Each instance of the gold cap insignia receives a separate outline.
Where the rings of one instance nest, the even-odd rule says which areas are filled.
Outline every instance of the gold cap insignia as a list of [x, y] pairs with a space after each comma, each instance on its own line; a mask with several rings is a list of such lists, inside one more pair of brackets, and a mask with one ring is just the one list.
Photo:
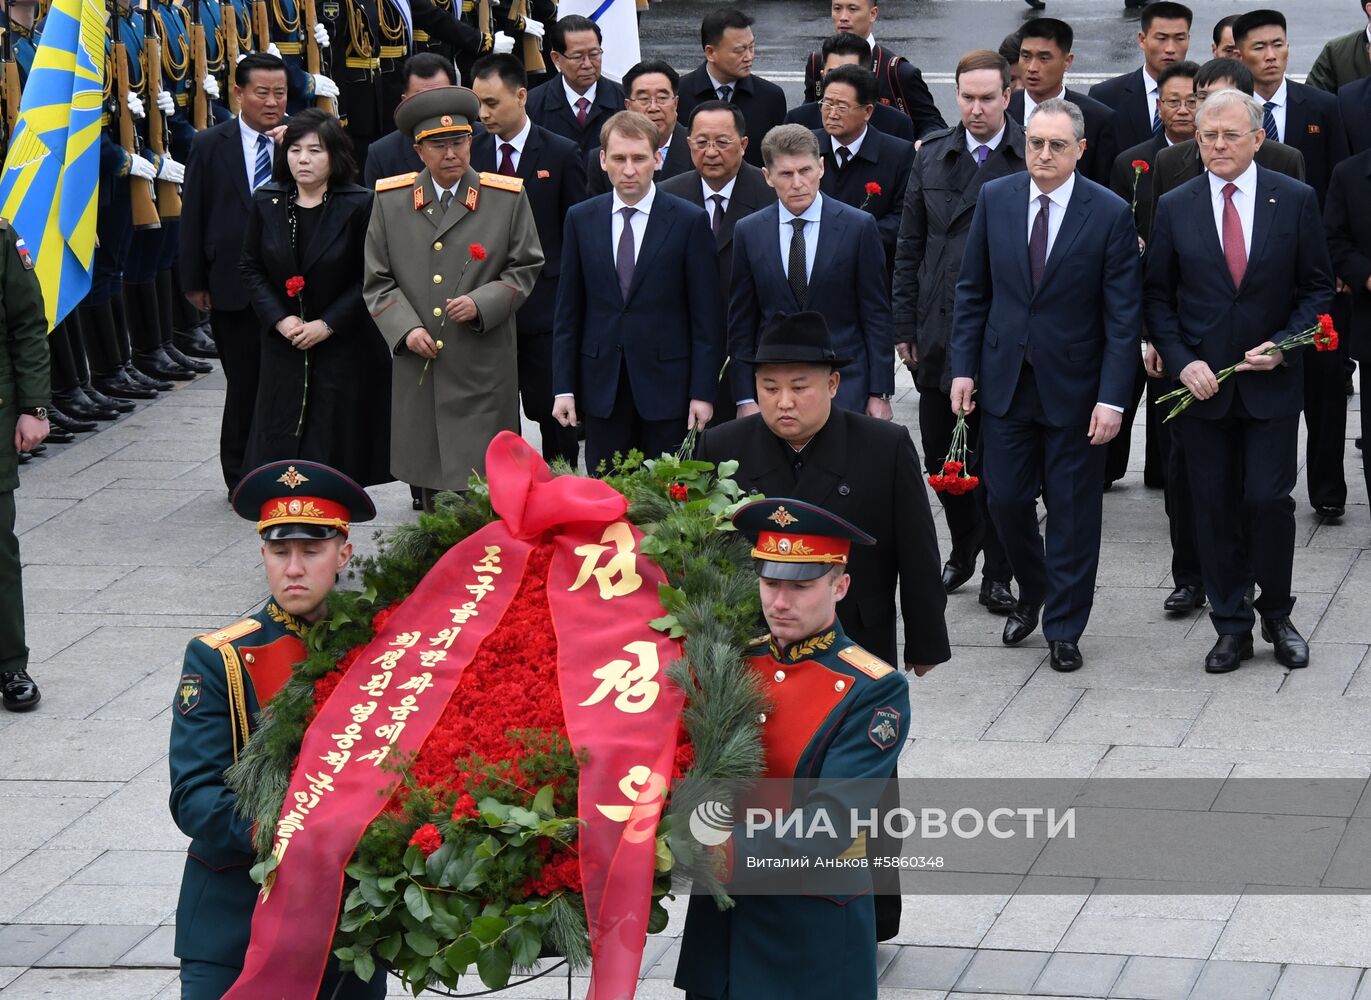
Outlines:
[[297, 488], [310, 480], [302, 474], [292, 465], [288, 467], [287, 471], [276, 480], [291, 489]]
[[443, 126], [451, 126], [453, 123], [453, 118], [449, 115], [444, 115], [440, 117], [440, 124]]
[[783, 505], [777, 509], [767, 518], [783, 529], [793, 524], [797, 523], [798, 519], [789, 513]]
[[303, 503], [298, 499], [293, 499], [288, 502], [287, 508], [290, 515], [297, 516], [303, 511]]

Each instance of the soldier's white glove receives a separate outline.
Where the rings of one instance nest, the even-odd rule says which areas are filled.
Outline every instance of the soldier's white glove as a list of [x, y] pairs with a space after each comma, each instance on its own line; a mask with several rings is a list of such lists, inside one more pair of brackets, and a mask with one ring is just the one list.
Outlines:
[[157, 170], [152, 162], [140, 155], [135, 154], [130, 156], [129, 176], [151, 181], [157, 176]]
[[314, 29], [314, 37], [316, 42], [320, 48], [327, 48], [331, 44], [328, 32], [322, 23], [316, 23]]
[[211, 74], [207, 74], [205, 78], [201, 81], [202, 88], [207, 97], [213, 100], [218, 99], [221, 95], [221, 91], [216, 78]]
[[235, 65], [241, 61], [246, 58], [246, 53], [240, 52], [237, 57], [235, 61]]
[[167, 116], [175, 115], [176, 107], [174, 99], [170, 92], [166, 90], [159, 90], [157, 96], [157, 104], [161, 112]]
[[314, 96], [331, 99], [336, 98], [340, 95], [340, 89], [336, 83], [328, 77], [320, 74], [311, 74], [314, 86]]
[[183, 165], [167, 156], [163, 156], [156, 174], [158, 179], [180, 184], [184, 181], [185, 169]]
[[542, 22], [525, 16], [524, 21], [525, 22], [524, 33], [527, 35], [540, 40], [544, 38], [545, 34], [545, 27]]
[[492, 52], [495, 54], [508, 54], [512, 52], [514, 44], [514, 40], [508, 35], [503, 32], [496, 32], [493, 37], [493, 45]]
[[281, 59], [281, 53], [275, 42], [270, 42], [267, 48], [267, 53]]
[[128, 92], [126, 100], [127, 106], [130, 112], [134, 117], [141, 118], [146, 118], [146, 110], [144, 105], [140, 98], [132, 92]]

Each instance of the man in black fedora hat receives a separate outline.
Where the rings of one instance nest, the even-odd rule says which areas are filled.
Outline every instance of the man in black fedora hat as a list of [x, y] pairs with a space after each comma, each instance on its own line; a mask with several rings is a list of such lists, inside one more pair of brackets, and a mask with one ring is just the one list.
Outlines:
[[[710, 462], [739, 461], [736, 480], [744, 489], [806, 501], [844, 519], [880, 541], [879, 545], [858, 547], [851, 554], [852, 586], [837, 608], [842, 627], [852, 639], [881, 659], [921, 674], [950, 658], [939, 550], [916, 448], [905, 426], [834, 407], [845, 360], [832, 348], [825, 318], [816, 311], [774, 315], [759, 337], [755, 353], [740, 359], [753, 369], [758, 413], [706, 431], [699, 439], [698, 456]], [[876, 900], [877, 939], [886, 940], [898, 931], [899, 895], [884, 895]], [[898, 658], [896, 591], [903, 620], [902, 660]]]

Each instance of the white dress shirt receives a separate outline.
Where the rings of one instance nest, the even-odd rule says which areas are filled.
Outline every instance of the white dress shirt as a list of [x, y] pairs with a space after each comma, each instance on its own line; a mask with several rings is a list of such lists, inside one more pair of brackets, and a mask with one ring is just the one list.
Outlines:
[[1145, 93], [1148, 109], [1148, 128], [1151, 129], [1152, 123], [1157, 117], [1158, 112], [1159, 86], [1157, 81], [1144, 66], [1142, 70], [1142, 77], [1145, 88]]
[[[1033, 112], [1040, 102], [1035, 101], [1028, 92], [1024, 89], [1024, 115], [1023, 122], [1026, 127]], [[1050, 98], [1043, 100], [1054, 99], [1065, 99], [1066, 89], [1063, 83], [1061, 91]]]
[[[634, 244], [633, 249], [635, 264], [639, 256], [643, 244], [643, 240], [653, 202], [655, 198], [655, 184], [649, 184], [646, 195], [633, 207], [637, 210], [630, 218]], [[616, 254], [623, 229], [624, 221], [621, 211], [628, 206], [615, 191], [612, 196], [611, 239], [611, 248]]]
[[838, 158], [837, 150], [840, 145], [844, 146], [848, 149], [850, 154], [846, 161], [850, 163], [857, 155], [861, 147], [868, 132], [868, 127], [864, 127], [862, 131], [854, 140], [844, 143], [840, 143], [836, 137], [829, 136], [835, 160], [838, 160], [840, 167], [846, 165]]
[[511, 157], [513, 168], [517, 171], [522, 155], [523, 149], [531, 133], [532, 125], [531, 119], [525, 116], [524, 126], [519, 133], [507, 140], [495, 136], [495, 160], [497, 171], [503, 157], [503, 146], [506, 142], [514, 148]]
[[[254, 190], [254, 183], [256, 175], [256, 169], [258, 142], [263, 135], [248, 127], [240, 115], [238, 121], [240, 128], [240, 137], [244, 158], [249, 191]], [[274, 143], [272, 149], [274, 156]], [[271, 137], [266, 137], [269, 142]]]
[[1003, 140], [1006, 132], [1006, 126], [1002, 125], [1001, 129], [993, 136], [984, 142], [979, 141], [968, 131], [964, 131], [964, 138], [968, 152], [974, 156], [977, 149], [984, 145], [992, 152], [996, 150]]
[[[1048, 239], [1045, 260], [1049, 258], [1062, 224], [1074, 187], [1076, 176], [1074, 172], [1068, 176], [1065, 183], [1049, 194]], [[1027, 238], [1031, 240], [1033, 226], [1041, 206], [1038, 200], [1043, 193], [1034, 181], [1030, 180], [1027, 222]]]
[[812, 274], [818, 243], [823, 196], [817, 192], [814, 202], [800, 215], [792, 214], [783, 203], [778, 202], [779, 216], [779, 243], [782, 272], [788, 275], [790, 245], [794, 230], [790, 223], [797, 218], [805, 219], [804, 234], [806, 253], [806, 280]]
[[[1239, 188], [1234, 194], [1232, 200], [1239, 217], [1243, 232], [1245, 255], [1250, 257], [1252, 236], [1254, 222], [1257, 173], [1257, 167], [1254, 161], [1244, 173], [1232, 182]], [[1215, 223], [1221, 246], [1223, 241], [1223, 214], [1224, 204], [1223, 189], [1229, 182], [1210, 172], [1211, 202]]]
[[710, 187], [709, 183], [701, 177], [701, 181], [704, 204], [712, 222], [715, 204], [711, 199], [714, 195], [722, 196], [722, 211], [727, 212], [732, 196], [732, 192], [736, 183], [737, 178], [736, 174], [717, 191]]
[[1265, 114], [1264, 106], [1268, 101], [1274, 105], [1271, 111], [1278, 133], [1278, 141], [1284, 143], [1288, 142], [1286, 127], [1286, 116], [1288, 97], [1288, 81], [1283, 77], [1280, 87], [1269, 99], [1264, 98], [1259, 94], [1254, 96], [1258, 104], [1263, 105], [1263, 110]]
[[590, 115], [590, 108], [594, 106], [598, 86], [598, 82], [591, 85], [584, 94], [579, 94], [574, 91], [567, 82], [565, 76], [562, 76], [562, 83], [566, 99], [573, 113], [577, 111], [576, 102], [583, 98], [589, 102], [586, 114]]
[[435, 199], [441, 204], [442, 197], [445, 191], [451, 192], [454, 203], [460, 203], [463, 201], [457, 196], [458, 188], [462, 185], [460, 180], [450, 188], [445, 188], [441, 186], [435, 180], [432, 182], [435, 193]]

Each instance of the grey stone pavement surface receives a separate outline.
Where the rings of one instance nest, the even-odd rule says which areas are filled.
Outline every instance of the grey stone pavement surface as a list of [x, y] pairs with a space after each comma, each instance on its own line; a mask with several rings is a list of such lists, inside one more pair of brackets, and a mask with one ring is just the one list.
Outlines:
[[[23, 468], [18, 507], [33, 667], [45, 698], [34, 715], [0, 714], [0, 990], [7, 1000], [42, 997], [169, 998], [179, 996], [172, 946], [174, 911], [185, 843], [166, 810], [169, 708], [186, 640], [251, 611], [265, 597], [256, 539], [226, 504], [216, 453], [223, 382], [217, 371]], [[1300, 499], [1295, 565], [1296, 623], [1312, 641], [1312, 666], [1292, 674], [1277, 666], [1267, 645], [1235, 674], [1211, 678], [1199, 666], [1213, 634], [1203, 614], [1172, 620], [1159, 607], [1169, 588], [1169, 547], [1161, 495], [1141, 484], [1142, 432], [1139, 421], [1129, 476], [1107, 496], [1099, 587], [1079, 674], [1051, 672], [1040, 634], [1013, 650], [998, 642], [1002, 620], [984, 614], [970, 585], [948, 601], [955, 658], [912, 684], [913, 728], [900, 768], [905, 777], [1371, 777], [1371, 527], [1358, 454], [1347, 444], [1350, 505], [1342, 524], [1320, 524]], [[1371, 1000], [1371, 900], [1361, 895], [1274, 895], [1246, 886], [1229, 895], [1179, 896], [1101, 880], [994, 876], [977, 895], [932, 892], [906, 897], [900, 936], [879, 949], [882, 1000], [1009, 1000], [1026, 997], [1227, 1000]], [[923, 63], [945, 115], [951, 110], [949, 73], [959, 51], [999, 39], [1029, 13], [1021, 3], [913, 0], [909, 18], [883, 17], [879, 34]], [[1076, 22], [1083, 79], [1136, 66], [1130, 25], [1112, 0], [1052, 0], [1049, 12]], [[769, 2], [746, 5], [776, 40], [759, 58], [759, 70], [798, 94], [797, 53], [826, 28], [821, 5]], [[1352, 3], [1304, 0], [1290, 5], [1294, 73], [1306, 69], [1323, 38], [1354, 29]], [[703, 2], [666, 0], [645, 25], [645, 50], [663, 50], [681, 67], [698, 58], [691, 42]], [[678, 900], [668, 932], [648, 941], [639, 998], [670, 997], [684, 907]], [[507, 992], [522, 999], [584, 996], [587, 981], [551, 976]], [[413, 517], [402, 485], [374, 489], [381, 529]], [[1344, 861], [1367, 885], [1368, 839], [1349, 826]], [[1196, 51], [1207, 55], [1206, 27], [1237, 4], [1198, 0]], [[916, 396], [903, 375], [895, 415], [917, 435]], [[367, 529], [355, 534], [362, 552], [373, 548]]]

